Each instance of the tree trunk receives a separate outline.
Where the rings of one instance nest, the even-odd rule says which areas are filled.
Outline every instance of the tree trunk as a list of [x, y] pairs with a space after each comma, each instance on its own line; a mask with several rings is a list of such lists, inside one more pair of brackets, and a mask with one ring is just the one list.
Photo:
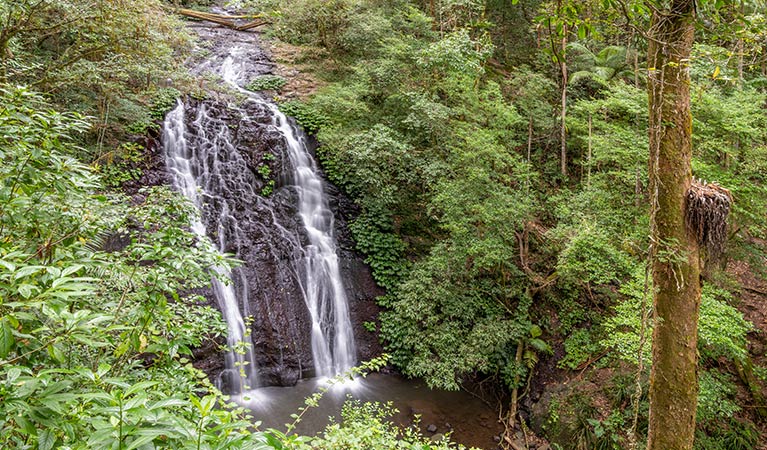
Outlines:
[[566, 122], [567, 100], [568, 73], [566, 56], [567, 38], [567, 24], [564, 24], [562, 34], [560, 67], [562, 79], [561, 104], [561, 125], [560, 129], [561, 149], [561, 172], [563, 176], [567, 176], [567, 161], [566, 156], [567, 152], [566, 135]]
[[527, 142], [527, 161], [529, 165], [531, 162], [532, 138], [533, 138], [533, 116], [531, 112], [529, 115], [528, 131]]
[[[512, 397], [510, 402], [510, 406], [508, 422], [508, 426], [509, 434], [513, 433], [516, 426], [516, 417], [518, 412], [519, 384], [521, 379], [519, 372], [515, 375], [514, 382], [514, 387], [512, 391]], [[515, 361], [517, 365], [521, 364], [524, 350], [524, 342], [520, 340], [517, 347]]]
[[737, 64], [738, 78], [737, 83], [738, 87], [742, 87], [743, 82], [744, 78], [744, 42], [742, 38], [737, 40], [736, 46], [737, 58]]
[[587, 162], [587, 188], [590, 188], [591, 172], [592, 145], [592, 115], [589, 111], [588, 122], [588, 139]]
[[649, 34], [648, 65], [649, 116], [650, 120], [650, 150], [649, 179], [651, 206], [652, 272], [654, 287], [654, 311], [653, 360], [650, 384], [650, 401], [648, 450], [691, 450], [693, 446], [697, 397], [697, 327], [700, 299], [700, 273], [699, 250], [695, 236], [687, 231], [685, 223], [685, 197], [691, 183], [692, 129], [689, 83], [689, 58], [694, 36], [694, 0], [672, 0], [670, 8], [654, 12]]

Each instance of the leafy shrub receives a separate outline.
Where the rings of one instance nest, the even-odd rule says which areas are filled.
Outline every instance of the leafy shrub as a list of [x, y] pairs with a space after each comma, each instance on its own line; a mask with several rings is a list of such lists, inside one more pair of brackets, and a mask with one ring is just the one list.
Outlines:
[[[742, 314], [727, 302], [731, 297], [728, 293], [705, 283], [702, 291], [700, 313], [700, 319], [698, 325], [699, 338], [698, 345], [701, 356], [711, 358], [724, 357], [732, 359], [741, 359], [747, 354], [746, 343], [746, 334], [752, 329], [752, 325], [744, 319]], [[626, 297], [614, 307], [615, 315], [604, 322], [605, 336], [600, 345], [614, 349], [617, 358], [636, 364], [640, 340], [639, 335], [642, 314], [639, 308], [645, 298], [645, 307], [649, 310], [652, 306], [652, 282], [648, 280], [647, 290], [645, 290], [644, 272], [637, 270], [632, 280], [621, 287], [620, 292]], [[652, 327], [652, 321], [650, 317], [646, 332], [643, 356], [646, 368], [650, 366], [650, 358]]]
[[699, 389], [697, 411], [697, 417], [696, 419], [699, 424], [709, 424], [716, 421], [725, 420], [741, 410], [740, 408], [734, 401], [737, 389], [731, 376], [714, 369], [701, 371], [699, 382]]
[[585, 284], [603, 285], [613, 283], [622, 279], [630, 272], [633, 262], [625, 253], [618, 250], [612, 245], [607, 235], [596, 228], [587, 225], [581, 227], [559, 255], [557, 266], [557, 271], [563, 278]]
[[308, 134], [316, 134], [323, 126], [327, 125], [329, 121], [328, 117], [309, 104], [298, 101], [287, 101], [278, 105], [280, 110], [286, 115], [295, 118], [296, 122], [304, 128]]
[[113, 152], [103, 156], [98, 160], [103, 163], [94, 165], [102, 177], [103, 182], [110, 187], [120, 187], [126, 182], [140, 179], [143, 172], [141, 165], [143, 161], [143, 146], [133, 143], [125, 143]]
[[697, 429], [695, 437], [694, 446], [694, 450], [755, 450], [760, 442], [760, 434], [758, 429], [752, 422], [740, 420], [735, 418], [732, 418], [724, 423], [720, 423], [718, 427], [709, 430]]
[[357, 248], [366, 255], [365, 262], [371, 267], [376, 282], [384, 288], [391, 289], [397, 285], [406, 271], [408, 264], [404, 257], [405, 244], [396, 235], [391, 232], [391, 226], [385, 218], [377, 217], [365, 213], [349, 225]]
[[290, 11], [289, 14], [280, 14], [275, 27], [275, 33], [283, 40], [297, 44], [305, 44], [323, 48], [333, 56], [370, 54], [375, 52], [384, 40], [392, 34], [392, 26], [387, 16], [373, 4], [358, 0], [300, 0], [296, 1], [282, 1], [280, 5], [284, 11]]
[[566, 339], [564, 344], [566, 356], [557, 363], [557, 367], [562, 368], [568, 368], [572, 370], [576, 369], [590, 358], [594, 354], [599, 350], [599, 345], [593, 341], [591, 331], [585, 328], [576, 330]]
[[745, 320], [741, 312], [727, 302], [732, 302], [732, 295], [707, 283], [702, 290], [700, 313], [701, 317], [698, 325], [699, 335], [699, 348], [701, 352], [701, 356], [714, 359], [721, 357], [741, 360], [748, 355], [746, 335], [753, 329], [753, 325]]
[[178, 99], [181, 95], [181, 92], [174, 88], [162, 88], [155, 93], [152, 99], [149, 116], [154, 120], [162, 120], [168, 112], [175, 108]]
[[252, 80], [245, 88], [252, 91], [262, 91], [267, 90], [280, 91], [284, 87], [287, 82], [285, 78], [275, 75], [262, 75]]
[[[70, 137], [87, 126], [78, 116], [53, 112], [38, 96], [22, 88], [1, 89], [0, 127], [7, 138], [0, 147], [0, 153], [12, 163], [0, 165], [0, 386], [0, 448], [135, 448], [150, 446], [177, 449], [204, 444], [209, 448], [256, 448], [261, 435], [251, 433], [242, 408], [218, 409], [226, 403], [202, 374], [193, 368], [184, 358], [206, 333], [221, 334], [225, 328], [221, 316], [178, 293], [209, 285], [209, 267], [228, 263], [209, 243], [199, 242], [187, 226], [198, 211], [188, 201], [164, 187], [143, 191], [145, 201], [132, 207], [123, 197], [96, 194], [103, 189], [89, 168], [67, 154], [78, 150]], [[127, 235], [125, 247], [102, 251], [109, 236]]]
[[371, 403], [364, 403], [355, 400], [348, 402], [343, 406], [340, 423], [331, 424], [318, 436], [312, 439], [308, 445], [299, 447], [300, 450], [311, 448], [321, 450], [344, 449], [375, 449], [414, 448], [436, 450], [461, 449], [466, 447], [452, 444], [449, 440], [435, 442], [421, 435], [416, 427], [401, 428], [391, 423], [391, 418], [399, 412], [389, 404]]

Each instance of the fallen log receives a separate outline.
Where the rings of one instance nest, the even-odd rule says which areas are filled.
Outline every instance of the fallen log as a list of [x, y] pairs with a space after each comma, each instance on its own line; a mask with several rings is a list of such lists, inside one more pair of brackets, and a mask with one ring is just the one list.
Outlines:
[[211, 22], [226, 26], [230, 28], [236, 29], [237, 27], [236, 23], [232, 20], [225, 19], [226, 16], [216, 15], [192, 10], [186, 9], [179, 9], [175, 11], [181, 15]]
[[236, 29], [240, 31], [247, 31], [252, 29], [266, 24], [270, 22], [269, 21], [264, 19], [259, 19], [237, 27]]
[[[184, 16], [215, 23], [240, 31], [247, 31], [265, 24], [269, 23], [269, 21], [258, 16], [260, 15], [224, 15], [180, 8], [174, 11]], [[253, 21], [240, 25], [235, 21], [238, 19], [255, 19]]]

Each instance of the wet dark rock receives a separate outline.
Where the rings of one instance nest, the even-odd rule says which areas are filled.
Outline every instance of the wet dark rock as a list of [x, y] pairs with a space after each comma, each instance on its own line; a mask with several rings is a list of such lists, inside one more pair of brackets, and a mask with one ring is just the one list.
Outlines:
[[217, 379], [224, 368], [224, 359], [220, 351], [221, 347], [227, 343], [224, 337], [207, 340], [199, 347], [192, 350], [193, 363], [196, 368], [206, 373], [213, 380]]
[[165, 161], [161, 143], [156, 137], [150, 136], [133, 139], [134, 142], [144, 147], [144, 162], [141, 168], [142, 176], [137, 180], [132, 180], [127, 182], [122, 186], [125, 193], [130, 196], [133, 204], [139, 204], [145, 200], [145, 195], [139, 193], [140, 188], [167, 185], [171, 184], [171, 179], [165, 168]]
[[101, 250], [105, 252], [118, 252], [124, 250], [129, 244], [130, 246], [132, 240], [130, 234], [123, 232], [116, 232], [107, 236], [104, 240], [100, 247]]

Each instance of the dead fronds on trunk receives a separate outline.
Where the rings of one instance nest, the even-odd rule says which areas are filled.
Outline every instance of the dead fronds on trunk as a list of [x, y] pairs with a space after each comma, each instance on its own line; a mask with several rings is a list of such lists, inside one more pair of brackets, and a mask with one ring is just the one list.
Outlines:
[[690, 233], [696, 236], [697, 241], [701, 248], [705, 250], [707, 261], [716, 261], [724, 253], [727, 237], [727, 221], [732, 205], [733, 199], [730, 191], [716, 184], [694, 179], [687, 193], [686, 202], [685, 222]]

